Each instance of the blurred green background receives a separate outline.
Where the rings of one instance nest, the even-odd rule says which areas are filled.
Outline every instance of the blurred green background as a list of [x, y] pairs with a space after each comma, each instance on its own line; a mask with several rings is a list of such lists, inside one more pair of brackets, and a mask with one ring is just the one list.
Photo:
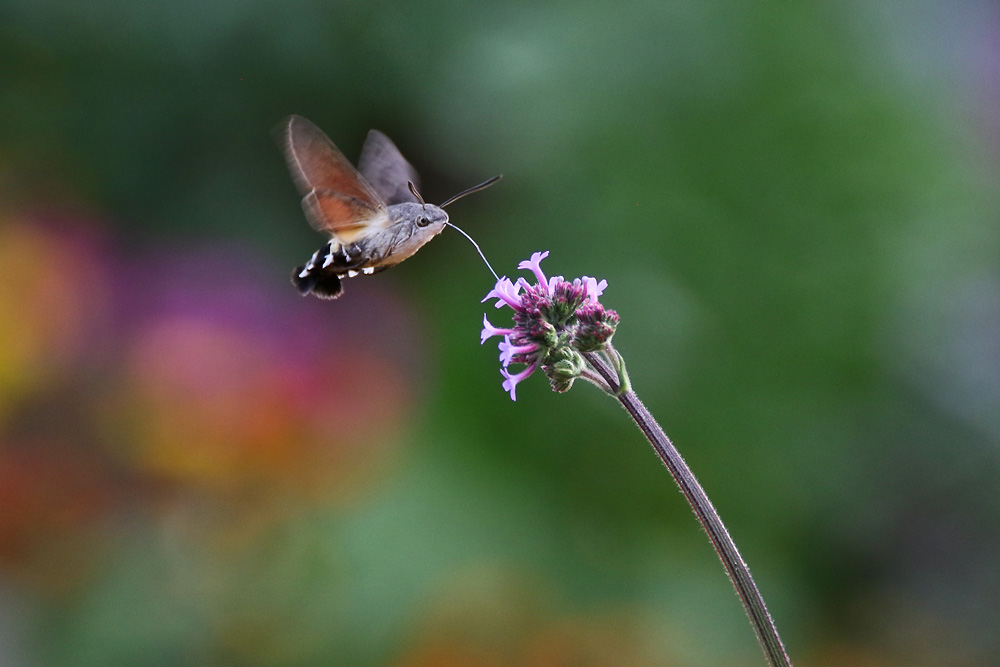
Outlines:
[[586, 384], [556, 396], [541, 376], [523, 383], [514, 404], [501, 389], [495, 345], [479, 346], [479, 331], [486, 294], [493, 281], [465, 240], [448, 231], [394, 271], [351, 282], [337, 303], [300, 298], [287, 278], [323, 242], [308, 226], [270, 130], [290, 112], [310, 117], [354, 160], [369, 127], [386, 131], [421, 172], [428, 201], [439, 201], [498, 172], [503, 182], [450, 208], [452, 219], [476, 237], [501, 274], [541, 249], [548, 273], [608, 279], [603, 302], [623, 317], [616, 338], [637, 389], [699, 476], [744, 551], [797, 666], [997, 666], [1000, 650], [1000, 7], [990, 2], [517, 2], [0, 0], [0, 665], [40, 665], [735, 666], [764, 664], [756, 642], [717, 559], [666, 472], [620, 408]]

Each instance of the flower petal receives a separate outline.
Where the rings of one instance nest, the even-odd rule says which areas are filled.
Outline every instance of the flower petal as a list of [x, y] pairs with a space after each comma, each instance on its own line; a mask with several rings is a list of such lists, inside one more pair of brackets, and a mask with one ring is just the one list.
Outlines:
[[537, 360], [519, 373], [511, 375], [504, 367], [500, 370], [505, 379], [502, 385], [503, 389], [511, 394], [512, 400], [516, 401], [516, 385], [532, 374], [538, 366]]
[[595, 277], [583, 276], [581, 279], [583, 283], [586, 287], [588, 296], [592, 302], [597, 303], [600, 295], [602, 295], [608, 284], [606, 280], [602, 280], [598, 282]]
[[539, 349], [539, 345], [533, 343], [529, 343], [522, 345], [512, 345], [508, 336], [497, 345], [501, 353], [499, 358], [505, 368], [511, 363], [514, 356], [520, 354], [526, 354], [535, 351]]
[[549, 251], [534, 252], [530, 259], [520, 262], [518, 266], [518, 270], [531, 270], [534, 274], [537, 280], [540, 285], [547, 285], [548, 282], [540, 267], [540, 262], [549, 255]]
[[500, 308], [505, 304], [515, 309], [520, 308], [521, 304], [519, 294], [521, 287], [512, 283], [507, 277], [503, 277], [497, 281], [493, 290], [491, 290], [481, 302], [484, 302], [492, 298], [498, 298], [495, 308]]
[[506, 328], [508, 329], [495, 327], [489, 322], [486, 315], [484, 313], [483, 328], [481, 332], [481, 344], [485, 343], [487, 339], [493, 336], [507, 336], [514, 333], [514, 329]]

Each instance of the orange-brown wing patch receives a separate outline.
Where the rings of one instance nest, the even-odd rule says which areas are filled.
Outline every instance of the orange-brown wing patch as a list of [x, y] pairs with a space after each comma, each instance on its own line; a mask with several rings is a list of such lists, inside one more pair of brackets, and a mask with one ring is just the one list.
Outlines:
[[292, 177], [301, 195], [308, 196], [313, 190], [324, 190], [358, 200], [375, 209], [384, 209], [385, 205], [381, 198], [332, 142], [315, 124], [300, 116], [292, 115], [283, 126], [280, 138]]
[[310, 225], [318, 231], [330, 233], [341, 243], [350, 243], [362, 236], [369, 227], [383, 227], [388, 221], [388, 215], [384, 208], [377, 208], [360, 199], [325, 190], [312, 190], [302, 199], [302, 205]]

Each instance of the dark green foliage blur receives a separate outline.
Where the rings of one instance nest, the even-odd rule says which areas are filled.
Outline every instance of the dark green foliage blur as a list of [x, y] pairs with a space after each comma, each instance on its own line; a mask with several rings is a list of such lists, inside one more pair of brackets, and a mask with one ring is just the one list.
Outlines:
[[764, 660], [719, 563], [665, 470], [620, 407], [585, 383], [557, 396], [540, 374], [520, 385], [515, 403], [501, 390], [495, 344], [478, 345], [482, 314], [501, 327], [510, 313], [479, 302], [494, 282], [466, 240], [449, 230], [393, 271], [348, 281], [343, 299], [325, 303], [295, 295], [288, 274], [324, 242], [307, 224], [271, 131], [294, 112], [317, 122], [353, 161], [369, 128], [384, 130], [422, 174], [424, 198], [434, 203], [500, 172], [502, 182], [448, 208], [452, 220], [475, 237], [501, 276], [541, 249], [549, 274], [598, 276], [610, 283], [601, 301], [622, 316], [615, 339], [636, 389], [692, 466], [741, 547], [796, 665], [926, 667], [1000, 665], [1000, 127], [999, 10], [988, 3], [693, 2], [447, 2], [0, 0], [0, 277], [0, 523], [0, 664], [13, 665], [709, 666], [762, 665]]

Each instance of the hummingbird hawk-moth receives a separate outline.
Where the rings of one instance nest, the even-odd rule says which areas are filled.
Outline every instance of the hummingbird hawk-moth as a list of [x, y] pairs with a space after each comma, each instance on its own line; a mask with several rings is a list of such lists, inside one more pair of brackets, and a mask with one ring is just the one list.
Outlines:
[[464, 195], [483, 189], [498, 180], [497, 176], [458, 194], [439, 206], [425, 203], [419, 193], [417, 173], [387, 136], [374, 129], [367, 134], [356, 169], [326, 135], [314, 124], [301, 116], [292, 115], [279, 128], [280, 140], [292, 178], [302, 198], [302, 205], [309, 224], [317, 231], [329, 234], [330, 240], [293, 273], [292, 281], [301, 294], [313, 294], [324, 299], [335, 299], [343, 293], [342, 279], [362, 274], [368, 275], [382, 271], [407, 259], [447, 226], [454, 227], [443, 208]]

